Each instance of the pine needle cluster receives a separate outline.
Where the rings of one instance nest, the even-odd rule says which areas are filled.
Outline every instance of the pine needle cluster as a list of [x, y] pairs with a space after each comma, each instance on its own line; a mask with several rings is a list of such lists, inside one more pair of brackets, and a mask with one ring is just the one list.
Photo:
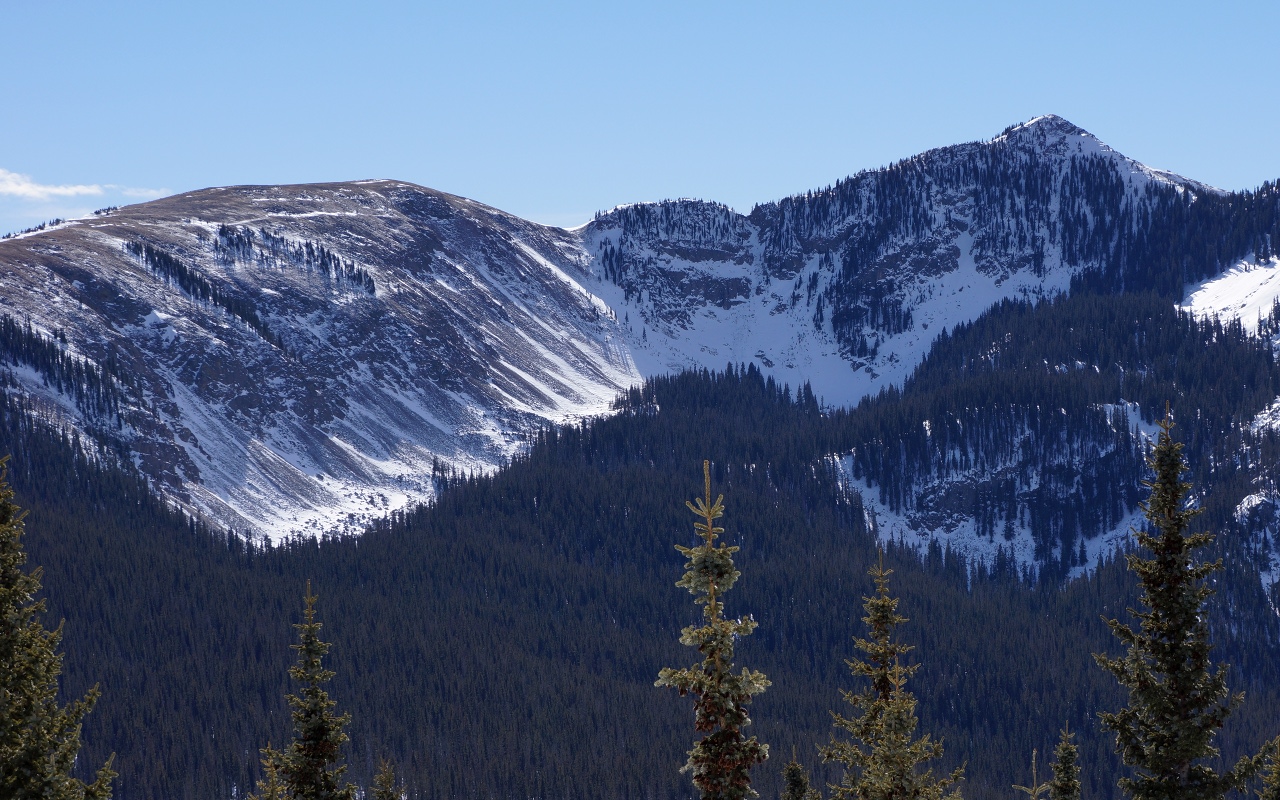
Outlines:
[[752, 697], [763, 692], [770, 683], [762, 673], [744, 668], [738, 674], [733, 672], [734, 639], [749, 635], [758, 625], [752, 618], [724, 619], [721, 596], [732, 587], [740, 575], [731, 556], [740, 548], [714, 542], [725, 531], [714, 522], [724, 514], [723, 495], [712, 501], [709, 462], [703, 461], [705, 497], [685, 504], [701, 519], [694, 526], [703, 543], [694, 547], [675, 546], [688, 559], [682, 579], [677, 584], [696, 596], [695, 603], [704, 605], [704, 625], [683, 628], [680, 643], [697, 649], [704, 657], [701, 663], [685, 669], [662, 668], [655, 686], [672, 686], [682, 695], [695, 696], [695, 730], [708, 734], [695, 744], [682, 771], [691, 773], [694, 784], [705, 800], [737, 800], [759, 796], [750, 786], [750, 769], [768, 759], [768, 746], [742, 734], [742, 729], [751, 723], [746, 708]]

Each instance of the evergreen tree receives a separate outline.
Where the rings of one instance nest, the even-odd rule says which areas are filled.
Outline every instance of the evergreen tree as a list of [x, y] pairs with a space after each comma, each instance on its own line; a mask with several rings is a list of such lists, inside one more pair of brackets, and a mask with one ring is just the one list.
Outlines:
[[262, 757], [261, 761], [264, 771], [264, 777], [258, 781], [256, 792], [249, 795], [247, 800], [287, 800], [292, 796], [280, 775], [281, 753], [269, 745], [261, 751]]
[[385, 758], [380, 760], [379, 765], [370, 794], [373, 800], [402, 800], [403, 794], [397, 786], [394, 769], [391, 761]]
[[1150, 489], [1149, 500], [1142, 506], [1151, 529], [1135, 531], [1138, 544], [1151, 555], [1126, 554], [1127, 567], [1137, 575], [1145, 611], [1132, 611], [1140, 622], [1137, 630], [1115, 619], [1107, 621], [1113, 633], [1128, 649], [1120, 659], [1097, 654], [1093, 658], [1128, 690], [1129, 704], [1118, 712], [1100, 714], [1104, 727], [1115, 732], [1117, 753], [1136, 776], [1119, 778], [1120, 789], [1136, 800], [1212, 800], [1242, 786], [1260, 769], [1260, 756], [1244, 757], [1221, 774], [1205, 762], [1219, 755], [1212, 738], [1231, 712], [1243, 701], [1243, 693], [1229, 694], [1224, 664], [1211, 668], [1209, 634], [1203, 606], [1212, 592], [1203, 580], [1223, 568], [1221, 559], [1207, 563], [1196, 561], [1195, 552], [1214, 541], [1212, 533], [1187, 533], [1191, 520], [1199, 511], [1188, 508], [1186, 498], [1191, 485], [1180, 480], [1185, 467], [1180, 445], [1171, 437], [1172, 420], [1167, 410], [1157, 442], [1147, 462], [1155, 478], [1143, 484]]
[[1079, 779], [1078, 748], [1073, 742], [1074, 734], [1064, 727], [1054, 753], [1055, 759], [1052, 765], [1052, 778], [1048, 785], [1049, 789], [1049, 800], [1080, 800], [1081, 784]]
[[830, 744], [821, 748], [823, 761], [841, 763], [845, 771], [840, 784], [830, 786], [838, 800], [926, 800], [960, 800], [959, 790], [953, 786], [963, 777], [963, 766], [943, 778], [935, 778], [931, 767], [920, 773], [918, 767], [943, 755], [943, 745], [926, 734], [916, 739], [916, 697], [906, 689], [907, 679], [918, 669], [918, 665], [904, 666], [899, 658], [914, 648], [893, 639], [896, 626], [908, 620], [897, 612], [898, 600], [889, 596], [888, 579], [893, 570], [884, 570], [882, 561], [869, 570], [878, 590], [875, 597], [865, 598], [863, 622], [869, 627], [869, 639], [855, 639], [856, 646], [866, 654], [865, 660], [846, 660], [854, 676], [869, 678], [871, 684], [859, 693], [841, 690], [842, 697], [858, 711], [852, 718], [832, 711], [835, 727], [850, 735], [848, 741], [833, 737]]
[[808, 774], [803, 765], [798, 762], [793, 755], [793, 759], [785, 766], [782, 772], [784, 783], [784, 789], [781, 800], [820, 800], [820, 794], [816, 788], [811, 787]]
[[682, 772], [691, 772], [693, 783], [704, 800], [737, 800], [759, 796], [750, 786], [750, 769], [768, 759], [768, 746], [742, 734], [742, 728], [750, 724], [745, 705], [770, 685], [764, 674], [744, 668], [739, 674], [733, 674], [733, 640], [750, 634], [758, 624], [752, 619], [724, 619], [720, 596], [732, 588], [740, 574], [733, 564], [732, 555], [739, 547], [713, 544], [724, 529], [715, 526], [714, 520], [723, 516], [723, 494], [712, 503], [709, 461], [703, 461], [705, 497], [685, 504], [702, 520], [694, 525], [704, 543], [694, 547], [675, 546], [688, 560], [683, 577], [677, 584], [696, 596], [695, 603], [704, 605], [704, 626], [683, 628], [680, 643], [696, 648], [704, 657], [702, 663], [685, 669], [662, 668], [655, 685], [676, 687], [681, 696], [692, 694], [695, 698], [695, 730], [709, 734], [696, 743]]
[[298, 694], [288, 696], [295, 731], [293, 743], [284, 752], [264, 752], [264, 762], [270, 761], [281, 776], [291, 798], [298, 800], [354, 800], [356, 787], [351, 784], [339, 785], [347, 766], [340, 765], [342, 745], [349, 740], [344, 728], [350, 721], [350, 714], [336, 715], [333, 710], [336, 704], [322, 687], [335, 674], [321, 665], [331, 645], [319, 639], [321, 624], [315, 617], [316, 596], [312, 594], [308, 581], [303, 623], [293, 625], [300, 632], [299, 643], [290, 647], [298, 652], [297, 664], [289, 669], [289, 675], [303, 686]]
[[26, 555], [22, 545], [24, 512], [14, 503], [14, 493], [7, 483], [6, 458], [0, 458], [0, 796], [9, 800], [101, 800], [111, 797], [110, 784], [116, 773], [110, 768], [114, 755], [97, 772], [94, 782], [88, 785], [71, 776], [80, 747], [81, 720], [93, 707], [99, 695], [96, 687], [82, 699], [61, 707], [56, 700], [63, 656], [57, 652], [62, 629], [46, 630], [38, 617], [45, 611], [45, 601], [34, 600], [41, 587], [41, 570], [23, 571]]

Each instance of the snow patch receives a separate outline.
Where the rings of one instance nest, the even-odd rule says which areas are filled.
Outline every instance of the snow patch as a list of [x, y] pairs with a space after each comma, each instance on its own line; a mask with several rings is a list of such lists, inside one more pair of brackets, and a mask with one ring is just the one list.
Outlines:
[[1178, 308], [1202, 318], [1214, 317], [1239, 320], [1246, 330], [1256, 334], [1259, 330], [1259, 322], [1267, 318], [1280, 300], [1280, 258], [1274, 258], [1258, 264], [1250, 259], [1243, 260], [1219, 275], [1194, 285], [1188, 289]]

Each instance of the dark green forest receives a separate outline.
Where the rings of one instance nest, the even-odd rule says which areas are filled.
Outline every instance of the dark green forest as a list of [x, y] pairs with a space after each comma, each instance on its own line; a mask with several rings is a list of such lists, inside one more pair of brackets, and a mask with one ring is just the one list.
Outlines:
[[[1246, 423], [1280, 392], [1280, 369], [1267, 346], [1235, 326], [1193, 321], [1155, 296], [1080, 293], [1054, 302], [1005, 304], [946, 336], [906, 386], [846, 410], [826, 410], [807, 387], [780, 387], [751, 367], [658, 378], [620, 398], [616, 416], [539, 434], [525, 454], [491, 477], [438, 473], [441, 496], [431, 506], [395, 515], [357, 538], [299, 541], [264, 549], [218, 533], [162, 505], [108, 447], [57, 433], [10, 393], [0, 400], [0, 453], [12, 453], [11, 480], [28, 517], [30, 563], [43, 566], [51, 626], [65, 618], [66, 695], [74, 698], [100, 683], [103, 697], [85, 725], [82, 764], [99, 764], [114, 750], [117, 798], [243, 797], [258, 776], [258, 748], [287, 740], [290, 649], [307, 580], [318, 595], [338, 711], [351, 711], [350, 777], [367, 786], [381, 757], [392, 758], [415, 797], [688, 797], [693, 787], [677, 772], [691, 741], [687, 705], [652, 686], [660, 668], [689, 658], [676, 639], [698, 613], [676, 582], [682, 560], [673, 545], [695, 543], [684, 502], [700, 492], [701, 459], [710, 459], [715, 490], [726, 495], [725, 527], [741, 576], [725, 611], [760, 623], [736, 656], [774, 682], [753, 704], [751, 733], [770, 744], [774, 758], [754, 773], [762, 797], [778, 797], [783, 763], [793, 747], [820, 783], [837, 777], [815, 763], [847, 676], [877, 546], [857, 495], [848, 493], [830, 455], [844, 453], [887, 503], [910, 504], [919, 478], [994, 461], [1010, 432], [1027, 434], [1023, 470], [1041, 470], [1035, 532], [1053, 558], [1036, 574], [1003, 560], [975, 564], [935, 543], [922, 552], [890, 545], [885, 556], [919, 669], [912, 681], [923, 727], [946, 742], [946, 769], [967, 761], [966, 797], [1000, 797], [1025, 778], [1032, 748], [1048, 753], [1065, 722], [1078, 733], [1085, 796], [1113, 797], [1119, 767], [1095, 714], [1123, 703], [1121, 692], [1090, 656], [1116, 648], [1101, 617], [1123, 616], [1136, 597], [1131, 577], [1114, 558], [1081, 579], [1067, 580], [1075, 543], [1098, 527], [1091, 509], [1129, 510], [1142, 495], [1144, 443], [1099, 404], [1137, 402], [1148, 421], [1172, 404], [1206, 528], [1220, 534], [1213, 551], [1228, 562], [1210, 606], [1216, 656], [1235, 665], [1228, 681], [1249, 696], [1218, 739], [1228, 759], [1274, 736], [1280, 705], [1279, 629], [1253, 563], [1255, 544], [1234, 514], [1235, 504], [1280, 466], [1280, 442]], [[970, 499], [998, 538], [1018, 486], [976, 487]], [[1061, 491], [1073, 459], [1101, 441], [1109, 457], [1087, 467], [1078, 491]]]

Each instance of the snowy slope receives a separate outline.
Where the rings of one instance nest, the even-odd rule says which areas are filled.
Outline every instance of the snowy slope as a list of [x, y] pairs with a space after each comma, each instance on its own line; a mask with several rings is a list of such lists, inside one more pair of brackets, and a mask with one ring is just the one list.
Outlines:
[[[895, 509], [885, 498], [879, 485], [858, 473], [851, 453], [832, 458], [844, 490], [860, 495], [866, 521], [881, 540], [925, 548], [932, 543], [989, 566], [1003, 560], [1032, 575], [1047, 559], [1062, 560], [1060, 541], [1050, 543], [1035, 535], [1036, 522], [1044, 523], [1042, 511], [1048, 500], [1058, 504], [1075, 499], [1077, 507], [1090, 505], [1091, 515], [1080, 514], [1083, 529], [1074, 541], [1070, 577], [1081, 576], [1127, 541], [1134, 526], [1141, 526], [1143, 514], [1136, 505], [1111, 507], [1083, 494], [1083, 485], [1112, 458], [1139, 460], [1159, 433], [1157, 425], [1142, 420], [1137, 403], [1116, 403], [1093, 409], [1105, 415], [1106, 424], [1094, 438], [1085, 437], [1058, 448], [1048, 459], [1043, 456], [1025, 425], [1002, 458], [974, 459], [971, 454], [951, 453], [943, 460], [970, 465], [917, 478], [908, 491], [908, 501]], [[976, 497], [999, 497], [1006, 516], [995, 515], [984, 524], [975, 516]]]
[[1257, 334], [1259, 323], [1270, 318], [1280, 298], [1280, 259], [1274, 258], [1260, 262], [1254, 259], [1242, 260], [1219, 275], [1189, 287], [1179, 307], [1198, 316], [1207, 317], [1215, 316], [1223, 320], [1238, 319], [1245, 328]]

